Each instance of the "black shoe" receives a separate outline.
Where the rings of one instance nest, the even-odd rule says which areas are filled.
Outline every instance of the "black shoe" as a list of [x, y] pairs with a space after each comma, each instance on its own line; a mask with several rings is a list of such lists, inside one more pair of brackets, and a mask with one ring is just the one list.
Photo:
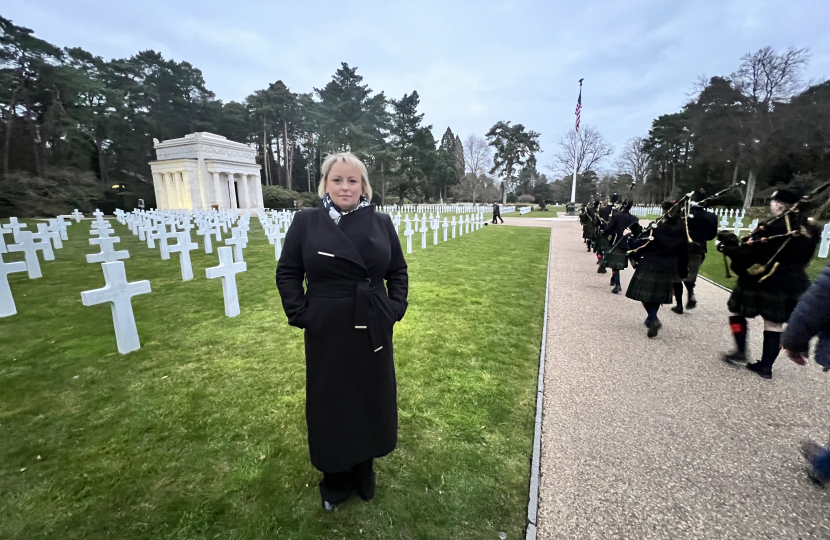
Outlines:
[[747, 362], [746, 352], [735, 351], [735, 352], [724, 354], [722, 355], [722, 359], [726, 362], [731, 364], [738, 363]]
[[647, 328], [650, 327], [650, 322], [648, 318], [644, 321], [644, 324]]
[[372, 469], [370, 477], [362, 478], [364, 477], [358, 477], [357, 482], [357, 488], [356, 490], [360, 498], [365, 501], [370, 501], [375, 496], [376, 486], [376, 473]]
[[616, 285], [612, 290], [611, 292], [614, 294], [618, 294], [621, 290], [621, 287], [618, 285]]
[[683, 314], [684, 310], [682, 306], [682, 305], [679, 304], [674, 307], [671, 308], [671, 312], [672, 311], [678, 314]]
[[659, 319], [654, 319], [649, 326], [649, 331], [648, 329], [647, 335], [649, 338], [653, 338], [657, 336], [658, 332], [662, 325]]
[[603, 274], [607, 273], [607, 271], [604, 265], [600, 265], [596, 273]]
[[696, 307], [697, 303], [696, 298], [694, 295], [690, 295], [687, 302], [686, 307], [686, 309], [693, 309]]
[[761, 377], [768, 380], [772, 378], [772, 374], [769, 368], [765, 369], [761, 366], [759, 361], [755, 363], [748, 363], [746, 366], [747, 369], [755, 373]]

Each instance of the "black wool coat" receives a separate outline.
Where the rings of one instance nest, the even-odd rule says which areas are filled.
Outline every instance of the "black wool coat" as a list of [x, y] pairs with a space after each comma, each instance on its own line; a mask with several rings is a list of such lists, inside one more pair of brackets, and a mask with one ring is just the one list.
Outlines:
[[407, 267], [397, 234], [388, 215], [377, 213], [372, 205], [342, 216], [338, 226], [323, 207], [299, 211], [289, 228], [276, 272], [276, 282], [289, 324], [305, 330], [306, 380], [306, 415], [311, 462], [319, 470], [329, 473], [342, 472], [363, 461], [389, 454], [397, 445], [397, 401], [392, 341], [394, 324], [403, 318], [407, 307], [408, 283]]

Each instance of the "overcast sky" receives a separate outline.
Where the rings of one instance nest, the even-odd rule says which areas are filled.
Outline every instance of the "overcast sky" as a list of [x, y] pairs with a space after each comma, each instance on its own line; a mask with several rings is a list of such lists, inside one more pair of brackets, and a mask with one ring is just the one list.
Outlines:
[[830, 0], [586, 0], [581, 2], [509, 1], [331, 2], [310, 0], [285, 2], [144, 0], [137, 2], [78, 0], [4, 0], [0, 14], [35, 31], [37, 36], [59, 46], [79, 46], [106, 59], [126, 57], [151, 48], [176, 61], [187, 60], [202, 71], [208, 88], [224, 101], [239, 100], [279, 79], [296, 93], [323, 87], [342, 61], [356, 67], [371, 88], [395, 99], [416, 89], [421, 97], [421, 109], [437, 140], [448, 126], [463, 139], [468, 133], [483, 135], [498, 120], [509, 120], [541, 133], [541, 167], [551, 162], [560, 137], [573, 125], [579, 78], [584, 78], [582, 123], [596, 126], [617, 149], [631, 136], [646, 135], [652, 120], [661, 114], [676, 112], [683, 105], [698, 75], [727, 75], [735, 70], [742, 55], [768, 45], [780, 50], [792, 46], [809, 48], [813, 54], [805, 78], [818, 81], [830, 78]]

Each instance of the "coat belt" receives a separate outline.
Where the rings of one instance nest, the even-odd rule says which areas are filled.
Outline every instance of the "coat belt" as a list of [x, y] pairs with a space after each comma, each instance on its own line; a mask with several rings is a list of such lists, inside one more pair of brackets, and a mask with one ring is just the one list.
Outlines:
[[367, 277], [365, 281], [329, 281], [321, 283], [308, 282], [307, 294], [311, 296], [331, 298], [355, 298], [354, 328], [358, 330], [368, 330], [373, 346], [374, 352], [379, 352], [383, 347], [383, 338], [379, 319], [377, 315], [380, 308], [376, 299], [376, 295], [386, 295], [386, 290], [382, 282], [374, 283]]

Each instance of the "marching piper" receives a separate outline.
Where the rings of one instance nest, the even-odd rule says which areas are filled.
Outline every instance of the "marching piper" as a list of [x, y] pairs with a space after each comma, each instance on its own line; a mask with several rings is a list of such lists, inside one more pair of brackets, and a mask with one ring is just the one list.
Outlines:
[[727, 304], [730, 314], [729, 321], [736, 347], [734, 351], [722, 356], [729, 363], [746, 362], [747, 318], [762, 317], [764, 321], [763, 349], [760, 361], [746, 364], [746, 368], [766, 379], [772, 379], [772, 367], [779, 354], [781, 334], [800, 297], [811, 284], [805, 270], [820, 240], [818, 230], [795, 205], [800, 202], [799, 194], [790, 189], [781, 189], [772, 194], [770, 207], [773, 216], [740, 241], [733, 233], [723, 232], [719, 234], [718, 250], [731, 259], [731, 268], [739, 277]]
[[645, 229], [649, 236], [640, 235], [629, 240], [629, 255], [634, 257], [637, 262], [634, 272], [626, 292], [627, 297], [641, 302], [647, 313], [645, 324], [648, 328], [648, 338], [656, 337], [662, 324], [657, 315], [661, 304], [671, 304], [673, 297], [673, 285], [682, 278], [681, 271], [685, 271], [679, 263], [680, 255], [686, 252], [686, 237], [685, 230], [679, 218], [678, 205], [670, 202], [663, 202], [664, 214], [655, 226]]

